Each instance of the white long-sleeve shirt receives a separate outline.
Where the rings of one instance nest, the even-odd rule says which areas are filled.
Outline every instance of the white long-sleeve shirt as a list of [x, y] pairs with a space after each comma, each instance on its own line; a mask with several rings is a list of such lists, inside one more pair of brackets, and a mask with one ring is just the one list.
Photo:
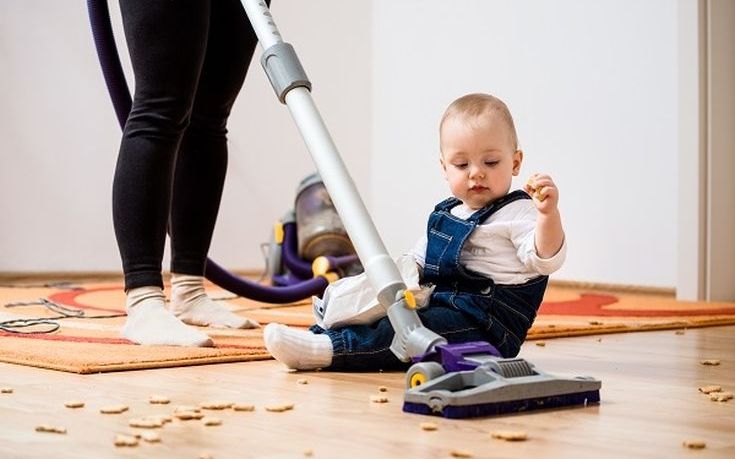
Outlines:
[[[506, 205], [494, 213], [475, 229], [466, 241], [460, 255], [460, 263], [465, 269], [490, 277], [495, 283], [510, 285], [523, 283], [540, 275], [548, 275], [561, 268], [566, 256], [566, 240], [563, 241], [562, 246], [556, 254], [550, 258], [544, 259], [539, 257], [535, 248], [535, 232], [537, 211], [531, 199], [520, 199]], [[427, 244], [427, 237], [425, 233], [417, 242], [412, 252], [414, 259], [420, 266], [424, 267]], [[475, 211], [461, 203], [450, 210], [451, 214], [466, 221]]]

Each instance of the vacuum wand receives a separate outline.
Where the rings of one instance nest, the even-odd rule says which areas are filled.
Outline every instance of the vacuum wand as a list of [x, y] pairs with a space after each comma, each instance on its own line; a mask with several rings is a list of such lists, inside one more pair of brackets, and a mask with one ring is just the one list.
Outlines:
[[284, 41], [264, 0], [241, 0], [247, 15], [263, 49], [261, 63], [279, 100], [287, 106], [307, 147], [349, 235], [372, 286], [378, 293], [378, 301], [386, 308], [395, 336], [390, 350], [401, 360], [405, 361], [432, 350], [435, 345], [447, 342], [441, 336], [423, 327], [415, 309], [415, 301], [403, 281], [395, 263], [389, 255], [346, 167], [311, 97], [311, 84], [292, 46]]

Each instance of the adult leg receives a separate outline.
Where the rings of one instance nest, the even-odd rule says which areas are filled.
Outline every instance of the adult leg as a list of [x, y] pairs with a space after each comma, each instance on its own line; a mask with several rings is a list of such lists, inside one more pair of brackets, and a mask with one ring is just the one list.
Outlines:
[[207, 256], [220, 204], [227, 165], [227, 121], [232, 107], [244, 81], [257, 41], [240, 1], [236, 0], [218, 0], [212, 3], [211, 18], [206, 53], [193, 106], [190, 124], [184, 135], [176, 163], [171, 215], [172, 277], [172, 307], [177, 316], [186, 323], [237, 328], [258, 327], [257, 322], [235, 315], [227, 305], [213, 302], [205, 293], [203, 278]]
[[176, 155], [184, 131], [189, 122], [194, 97], [203, 60], [209, 22], [210, 2], [171, 2], [167, 0], [121, 0], [120, 4], [127, 41], [135, 76], [135, 92], [132, 109], [124, 129], [113, 186], [113, 219], [125, 275], [128, 317], [121, 334], [139, 344], [189, 345], [198, 346], [211, 345], [211, 340], [204, 334], [187, 326], [165, 309], [162, 289], [161, 266], [170, 206], [173, 172]]

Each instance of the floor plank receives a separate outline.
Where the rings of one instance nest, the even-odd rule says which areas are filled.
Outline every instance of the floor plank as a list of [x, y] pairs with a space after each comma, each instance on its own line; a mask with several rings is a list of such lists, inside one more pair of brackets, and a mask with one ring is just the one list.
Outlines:
[[[735, 400], [725, 403], [710, 402], [696, 387], [713, 383], [735, 393], [735, 326], [689, 329], [683, 336], [670, 331], [605, 335], [547, 340], [544, 348], [528, 342], [520, 354], [541, 368], [555, 374], [591, 375], [603, 380], [601, 405], [595, 406], [460, 421], [402, 413], [403, 373], [371, 373], [289, 372], [273, 361], [111, 373], [84, 376], [0, 363], [0, 385], [14, 388], [13, 394], [0, 394], [0, 458], [45, 457], [66, 458], [117, 457], [196, 458], [207, 451], [215, 458], [270, 457], [305, 457], [309, 451], [317, 458], [372, 457], [447, 458], [453, 448], [471, 451], [475, 457], [642, 457], [735, 457]], [[256, 412], [211, 412], [224, 421], [220, 427], [206, 427], [195, 421], [178, 421], [158, 430], [164, 440], [159, 444], [143, 444], [134, 448], [115, 448], [113, 434], [135, 430], [127, 427], [128, 419], [146, 414], [172, 412], [175, 405], [194, 404], [209, 400], [224, 400], [255, 403]], [[513, 443], [491, 439], [488, 432], [499, 429], [525, 430], [530, 439]], [[102, 415], [99, 407], [118, 403], [129, 404], [130, 411], [120, 415]], [[282, 401], [295, 402], [295, 409], [282, 413], [265, 412], [264, 405]], [[388, 387], [389, 404], [370, 404], [369, 398], [382, 384]], [[34, 426], [44, 423], [65, 426], [67, 435], [34, 432]], [[681, 442], [688, 439], [703, 439], [708, 447], [699, 451], [686, 450]], [[172, 399], [171, 405], [151, 405], [146, 401], [151, 394], [164, 394]], [[87, 407], [73, 411], [63, 406], [65, 400], [85, 400]], [[420, 422], [435, 421], [439, 427], [434, 433], [421, 430]], [[702, 366], [700, 359], [720, 359], [720, 366]], [[303, 377], [309, 381], [305, 386], [296, 382]]]

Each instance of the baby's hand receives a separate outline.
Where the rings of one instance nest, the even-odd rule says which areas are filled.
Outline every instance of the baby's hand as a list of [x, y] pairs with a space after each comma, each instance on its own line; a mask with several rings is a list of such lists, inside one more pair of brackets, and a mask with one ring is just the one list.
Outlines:
[[524, 186], [524, 190], [531, 195], [538, 211], [543, 214], [551, 213], [557, 209], [559, 193], [557, 188], [550, 176], [546, 174], [536, 173], [530, 177]]

